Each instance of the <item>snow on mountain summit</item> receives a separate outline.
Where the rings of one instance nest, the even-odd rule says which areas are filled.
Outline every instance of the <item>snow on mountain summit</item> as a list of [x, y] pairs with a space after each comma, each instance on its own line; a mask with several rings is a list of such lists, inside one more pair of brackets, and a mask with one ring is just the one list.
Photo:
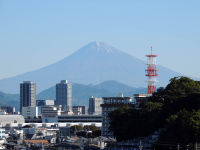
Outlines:
[[[104, 81], [113, 80], [126, 84], [133, 87], [146, 87], [146, 78], [145, 74], [146, 62], [139, 59], [103, 42], [92, 42], [76, 51], [70, 55], [59, 61], [55, 63], [42, 68], [13, 77], [5, 79], [0, 80], [0, 91], [11, 93], [15, 93], [19, 92], [19, 84], [24, 81], [33, 81], [37, 83], [37, 91], [41, 91], [48, 88], [53, 85], [64, 79], [68, 80], [72, 82], [84, 84], [96, 84], [100, 83]], [[180, 74], [168, 69], [158, 65], [159, 71], [159, 75], [158, 79], [159, 81], [158, 86], [165, 86], [168, 82], [170, 78], [176, 76], [180, 76]]]
[[85, 46], [80, 49], [80, 50], [84, 51], [88, 51], [92, 52], [92, 51], [94, 52], [95, 51], [107, 53], [112, 53], [119, 52], [121, 51], [116, 48], [109, 45], [104, 42], [95, 41], [93, 42], [92, 42]]

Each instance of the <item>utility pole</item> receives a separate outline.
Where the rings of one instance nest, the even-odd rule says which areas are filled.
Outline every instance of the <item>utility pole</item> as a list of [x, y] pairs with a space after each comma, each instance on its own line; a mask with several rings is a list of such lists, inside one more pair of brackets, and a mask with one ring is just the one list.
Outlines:
[[197, 141], [195, 144], [195, 150], [197, 150], [198, 149], [197, 145]]
[[139, 150], [142, 150], [143, 146], [141, 144], [141, 139], [140, 141]]
[[180, 145], [178, 143], [177, 148], [177, 150], [181, 149], [180, 148]]

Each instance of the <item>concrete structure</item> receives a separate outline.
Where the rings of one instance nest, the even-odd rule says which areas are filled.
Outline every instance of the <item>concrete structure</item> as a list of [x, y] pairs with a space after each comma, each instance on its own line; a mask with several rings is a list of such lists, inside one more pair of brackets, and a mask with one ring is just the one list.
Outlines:
[[88, 113], [88, 107], [86, 106], [73, 106], [73, 114], [76, 115], [87, 115]]
[[14, 114], [15, 112], [15, 107], [7, 106], [2, 106], [1, 105], [0, 110], [6, 112], [8, 114]]
[[81, 106], [82, 108], [82, 114], [84, 115], [88, 115], [88, 106]]
[[38, 107], [38, 116], [42, 116], [42, 111], [41, 113], [42, 109], [42, 106], [49, 106], [47, 105], [54, 106], [55, 104], [55, 100], [36, 100], [36, 104]]
[[134, 94], [134, 96], [136, 108], [140, 108], [140, 104], [146, 103], [148, 101], [148, 97], [147, 94]]
[[97, 123], [101, 123], [102, 121], [102, 116], [100, 115], [60, 115], [62, 116], [58, 116], [58, 122], [71, 122], [71, 123], [75, 122], [73, 123], [77, 122], [92, 123], [90, 122]]
[[36, 105], [39, 106], [53, 105], [55, 105], [55, 100], [36, 100]]
[[73, 106], [72, 110], [74, 115], [82, 115], [82, 107], [78, 106]]
[[21, 115], [0, 115], [0, 123], [3, 127], [7, 124], [15, 123], [16, 125], [16, 123], [20, 124], [25, 123], [24, 117]]
[[36, 84], [30, 81], [24, 81], [24, 82], [20, 84], [20, 112], [22, 112], [22, 107], [26, 107], [30, 106], [35, 107], [36, 105]]
[[25, 122], [28, 123], [42, 123], [42, 117], [40, 116], [33, 118], [25, 118]]
[[53, 106], [43, 106], [42, 109], [42, 122], [48, 123], [57, 122], [58, 122], [58, 116], [61, 115], [61, 109], [57, 108], [59, 107]]
[[98, 115], [102, 113], [102, 110], [100, 106], [102, 103], [102, 98], [96, 98], [92, 96], [89, 98], [89, 108], [88, 113], [91, 115]]
[[68, 127], [76, 125], [82, 125], [80, 126], [89, 125], [94, 125], [98, 127], [101, 127], [102, 123], [100, 122], [95, 123], [97, 122], [59, 122], [55, 123], [55, 122], [53, 123], [11, 123], [6, 125], [5, 128], [7, 130], [11, 130], [17, 128], [21, 128], [27, 125], [28, 125], [35, 128], [40, 128], [38, 127], [45, 128], [51, 128], [52, 126], [55, 127], [55, 126], [58, 127]]
[[67, 80], [61, 80], [61, 82], [57, 84], [56, 85], [56, 104], [57, 106], [62, 105], [62, 110], [67, 111], [71, 111], [72, 113], [72, 84], [68, 83]]
[[108, 114], [112, 111], [124, 105], [127, 105], [134, 106], [133, 102], [132, 104], [132, 97], [103, 97], [103, 104], [101, 104], [102, 110], [102, 119], [103, 117], [102, 124], [102, 136], [107, 137], [111, 137], [114, 135], [110, 132], [109, 131], [109, 121], [110, 121], [108, 117]]
[[0, 127], [0, 139], [5, 139], [6, 138], [5, 135], [5, 129], [1, 127], [3, 126], [1, 124]]
[[25, 118], [37, 118], [38, 116], [38, 107], [35, 107], [29, 106], [27, 107], [22, 107], [22, 114], [24, 117]]

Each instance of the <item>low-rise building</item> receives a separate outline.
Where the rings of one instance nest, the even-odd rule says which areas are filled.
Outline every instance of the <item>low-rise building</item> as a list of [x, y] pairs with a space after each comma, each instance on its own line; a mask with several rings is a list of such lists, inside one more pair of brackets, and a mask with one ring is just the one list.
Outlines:
[[5, 129], [1, 127], [3, 126], [0, 125], [0, 139], [5, 139]]
[[102, 121], [102, 116], [100, 115], [60, 115], [62, 116], [58, 116], [58, 122], [73, 122], [71, 123], [76, 122], [87, 122], [85, 123], [89, 122], [92, 122], [97, 123], [97, 122], [101, 123]]
[[37, 118], [38, 116], [38, 107], [35, 107], [29, 106], [27, 107], [22, 107], [22, 114], [24, 117], [25, 118]]
[[55, 105], [55, 100], [36, 100], [36, 105], [39, 106], [53, 105]]
[[58, 116], [61, 115], [61, 109], [55, 106], [43, 106], [42, 109], [42, 122], [49, 123], [54, 122], [58, 122]]
[[73, 106], [73, 114], [76, 115], [87, 115], [88, 113], [88, 107], [86, 106]]
[[0, 115], [0, 123], [3, 127], [7, 125], [5, 124], [10, 124], [14, 123], [19, 124], [25, 123], [25, 120], [23, 116], [21, 115]]
[[50, 106], [48, 105], [53, 106], [55, 105], [55, 100], [36, 100], [36, 105], [38, 108], [38, 116], [42, 116], [42, 107], [45, 106]]
[[1, 105], [0, 110], [6, 112], [6, 114], [14, 114], [15, 112], [15, 107], [9, 106], [2, 106]]
[[148, 100], [148, 95], [146, 94], [134, 94], [135, 104], [136, 108], [138, 108], [139, 109], [141, 104], [146, 103]]

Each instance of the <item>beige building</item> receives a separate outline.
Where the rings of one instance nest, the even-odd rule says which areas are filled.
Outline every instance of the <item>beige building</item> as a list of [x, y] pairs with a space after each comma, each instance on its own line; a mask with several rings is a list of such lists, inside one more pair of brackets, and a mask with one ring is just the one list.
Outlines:
[[17, 124], [21, 124], [25, 123], [25, 120], [23, 116], [21, 115], [0, 115], [0, 123], [3, 127], [7, 125], [8, 124], [14, 124], [12, 123]]

